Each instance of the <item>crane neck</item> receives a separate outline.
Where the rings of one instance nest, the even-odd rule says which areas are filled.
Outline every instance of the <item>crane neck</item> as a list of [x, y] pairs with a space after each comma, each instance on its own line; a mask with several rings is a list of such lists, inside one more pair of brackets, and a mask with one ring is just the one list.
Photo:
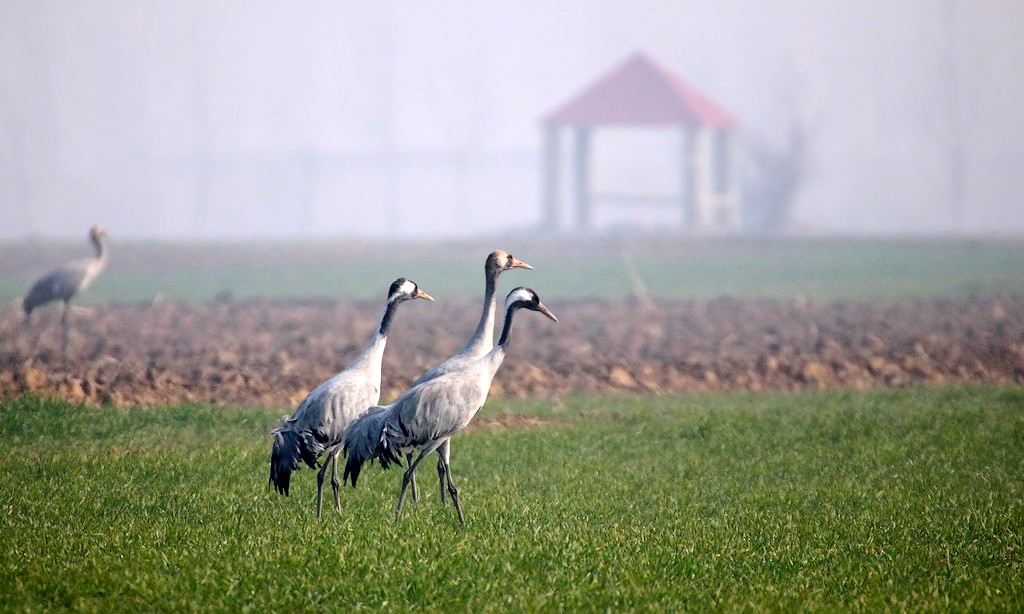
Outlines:
[[519, 307], [513, 304], [506, 311], [504, 322], [500, 337], [497, 346], [503, 348], [508, 344], [514, 315], [518, 308]]
[[463, 352], [477, 353], [481, 354], [493, 348], [493, 335], [496, 311], [496, 285], [499, 272], [485, 265], [485, 292], [482, 313], [476, 329], [468, 342], [463, 348]]
[[96, 260], [104, 264], [105, 264], [108, 258], [109, 254], [103, 237], [96, 235], [90, 236], [96, 252]]
[[364, 365], [368, 364], [374, 367], [379, 371], [387, 341], [387, 335], [397, 307], [397, 301], [388, 302], [378, 328], [366, 349], [353, 361], [353, 365]]
[[382, 338], [386, 338], [396, 312], [399, 301], [396, 300], [388, 302], [386, 308], [379, 325], [377, 336]]

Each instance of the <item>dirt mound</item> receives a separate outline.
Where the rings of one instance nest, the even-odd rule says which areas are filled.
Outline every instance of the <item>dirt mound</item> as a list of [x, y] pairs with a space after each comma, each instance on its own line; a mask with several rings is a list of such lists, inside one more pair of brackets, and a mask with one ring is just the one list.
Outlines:
[[[562, 322], [556, 325], [531, 313], [519, 316], [508, 356], [491, 394], [510, 396], [557, 395], [567, 393], [794, 390], [804, 388], [867, 387], [974, 382], [1004, 384], [1024, 382], [1024, 297], [985, 300], [823, 304], [787, 301], [664, 302], [649, 310], [629, 303], [566, 301], [550, 304]], [[170, 302], [142, 305], [115, 305], [75, 310], [70, 359], [60, 355], [59, 312], [44, 313], [27, 329], [16, 309], [0, 311], [0, 396], [28, 392], [96, 404], [154, 405], [187, 402], [285, 407], [295, 405], [309, 389], [342, 368], [365, 346], [380, 317], [380, 304], [332, 301], [232, 300], [227, 298], [198, 306]], [[456, 350], [473, 329], [480, 307], [471, 303], [438, 306], [419, 302], [404, 305], [392, 329], [384, 363], [383, 399], [392, 400], [412, 379]]]

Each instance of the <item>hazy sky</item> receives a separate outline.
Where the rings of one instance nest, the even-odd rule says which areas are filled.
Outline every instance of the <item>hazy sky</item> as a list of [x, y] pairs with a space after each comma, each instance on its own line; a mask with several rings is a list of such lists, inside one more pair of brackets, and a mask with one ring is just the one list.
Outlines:
[[[1024, 6], [1019, 0], [721, 1], [432, 2], [0, 1], [0, 236], [80, 236], [94, 222], [104, 223], [114, 235], [137, 237], [346, 235], [461, 236], [527, 227], [540, 220], [539, 117], [634, 52], [641, 49], [734, 112], [746, 130], [770, 137], [781, 135], [792, 116], [804, 116], [815, 127], [807, 185], [796, 204], [794, 227], [811, 232], [944, 232], [953, 229], [947, 176], [951, 118], [959, 117], [966, 166], [967, 232], [1024, 232]], [[674, 135], [620, 135], [596, 136], [597, 186], [673, 189]], [[951, 67], [959, 76], [956, 91], [947, 86]]]

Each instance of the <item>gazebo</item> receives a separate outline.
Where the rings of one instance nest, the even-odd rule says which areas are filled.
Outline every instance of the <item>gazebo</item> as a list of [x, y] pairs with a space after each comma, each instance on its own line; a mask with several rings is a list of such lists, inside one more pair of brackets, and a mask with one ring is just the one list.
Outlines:
[[592, 226], [592, 209], [603, 197], [591, 191], [590, 153], [594, 133], [598, 127], [663, 128], [680, 132], [680, 194], [668, 196], [635, 195], [618, 201], [666, 205], [680, 208], [682, 226], [697, 230], [738, 228], [740, 215], [736, 120], [730, 113], [668, 70], [642, 54], [636, 54], [586, 89], [545, 116], [543, 122], [544, 138], [543, 197], [545, 225], [550, 231], [561, 228], [560, 180], [562, 175], [560, 135], [567, 130], [572, 134], [572, 190], [575, 202], [574, 229], [587, 230]]

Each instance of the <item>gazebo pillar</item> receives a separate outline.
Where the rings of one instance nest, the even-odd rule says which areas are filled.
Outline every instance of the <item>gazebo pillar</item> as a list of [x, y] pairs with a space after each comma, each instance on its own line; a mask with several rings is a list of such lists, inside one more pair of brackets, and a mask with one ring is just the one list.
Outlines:
[[576, 225], [578, 230], [589, 230], [591, 226], [591, 208], [589, 187], [590, 139], [590, 128], [578, 125], [574, 130], [575, 137], [574, 158], [574, 180], [576, 207]]
[[695, 207], [696, 201], [694, 163], [694, 129], [684, 126], [680, 132], [680, 157], [679, 161], [680, 179], [680, 199], [682, 222], [682, 227], [691, 228], [696, 225], [696, 216]]
[[740, 179], [739, 168], [740, 164], [739, 141], [737, 131], [731, 126], [723, 127], [723, 144], [725, 151], [723, 156], [725, 185], [724, 186], [724, 203], [727, 209], [726, 216], [726, 222], [729, 227], [735, 229], [742, 226], [742, 214], [740, 210]]
[[542, 176], [543, 180], [542, 195], [544, 214], [544, 222], [547, 232], [557, 232], [561, 226], [561, 207], [559, 190], [560, 170], [561, 164], [559, 136], [559, 125], [549, 123], [544, 126], [544, 140]]
[[693, 227], [697, 229], [707, 228], [712, 223], [713, 189], [713, 173], [712, 137], [710, 128], [702, 126], [695, 126], [692, 131], [692, 145], [691, 149], [693, 186], [692, 190], [694, 201], [693, 207], [694, 214]]

